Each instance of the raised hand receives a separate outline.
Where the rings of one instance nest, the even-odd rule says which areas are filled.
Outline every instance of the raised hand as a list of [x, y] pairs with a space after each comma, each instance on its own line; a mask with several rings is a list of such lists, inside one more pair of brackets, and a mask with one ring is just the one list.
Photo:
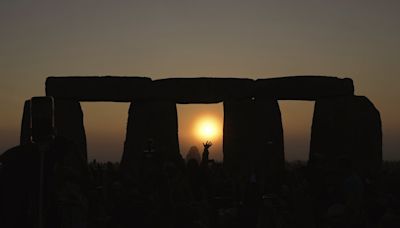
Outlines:
[[211, 141], [206, 141], [206, 143], [203, 143], [204, 149], [207, 150], [213, 145]]

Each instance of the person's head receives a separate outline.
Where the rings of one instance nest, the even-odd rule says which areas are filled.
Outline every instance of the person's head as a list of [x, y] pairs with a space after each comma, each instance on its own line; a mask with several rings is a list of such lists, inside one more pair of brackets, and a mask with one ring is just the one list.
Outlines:
[[191, 159], [193, 159], [197, 161], [199, 164], [201, 160], [201, 156], [199, 150], [196, 146], [192, 146], [186, 155], [186, 162], [187, 162]]

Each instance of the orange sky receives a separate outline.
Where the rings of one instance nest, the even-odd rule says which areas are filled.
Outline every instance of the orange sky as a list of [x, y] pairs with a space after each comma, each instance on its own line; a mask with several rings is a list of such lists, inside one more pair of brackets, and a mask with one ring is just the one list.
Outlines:
[[[223, 106], [222, 103], [214, 104], [202, 105], [204, 104], [179, 105], [177, 106], [178, 116], [178, 123], [181, 155], [185, 156], [186, 154], [193, 145], [198, 147], [200, 152], [202, 152], [203, 148], [202, 144], [208, 140], [212, 141], [213, 145], [210, 149], [210, 159], [222, 160], [222, 140], [223, 118]], [[204, 118], [208, 119], [210, 118], [215, 120], [216, 129], [218, 133], [214, 138], [208, 138], [199, 136], [197, 127], [198, 121], [202, 121]]]
[[[84, 119], [88, 144], [88, 151], [89, 159], [95, 159], [104, 161], [109, 160], [117, 161], [121, 159], [124, 144], [129, 103], [91, 102], [82, 102], [82, 107], [85, 114]], [[216, 126], [220, 134], [211, 139], [213, 145], [210, 150], [210, 159], [222, 160], [222, 140], [223, 116], [223, 106], [221, 102], [217, 104], [191, 104], [187, 105], [177, 104], [180, 147], [182, 156], [185, 157], [191, 146], [197, 146], [202, 152], [202, 143], [206, 141], [206, 138], [199, 138], [196, 127], [198, 120], [204, 117], [212, 117], [216, 119]], [[308, 156], [309, 142], [311, 134], [311, 126], [314, 104], [314, 102], [306, 101], [280, 101], [279, 103], [282, 113], [282, 119], [285, 130], [284, 134], [285, 140], [285, 155], [288, 160], [306, 160]]]
[[[400, 159], [400, 122], [399, 91], [400, 79], [400, 13], [400, 2], [395, 0], [375, 1], [370, 0], [336, 1], [291, 1], [285, 0], [261, 1], [217, 0], [189, 1], [173, 0], [169, 1], [155, 0], [138, 1], [74, 0], [60, 2], [47, 0], [41, 1], [16, 0], [0, 2], [0, 102], [2, 106], [0, 114], [0, 150], [4, 151], [18, 142], [23, 101], [32, 96], [43, 95], [45, 77], [52, 75], [120, 75], [146, 76], [156, 79], [172, 77], [189, 77], [202, 76], [259, 78], [292, 75], [327, 75], [353, 78], [357, 94], [369, 97], [381, 112], [383, 122], [384, 159]], [[86, 120], [90, 151], [98, 151], [104, 148], [113, 148], [121, 142], [127, 113], [127, 104], [111, 104], [102, 107], [84, 107], [92, 119]], [[296, 150], [297, 144], [306, 145], [312, 109], [309, 103], [300, 103], [281, 104], [284, 121], [287, 154], [292, 153], [294, 158], [307, 149]], [[103, 145], [105, 135], [111, 135], [108, 145]], [[104, 135], [90, 134], [98, 131], [97, 126]], [[102, 121], [108, 116], [113, 122]]]

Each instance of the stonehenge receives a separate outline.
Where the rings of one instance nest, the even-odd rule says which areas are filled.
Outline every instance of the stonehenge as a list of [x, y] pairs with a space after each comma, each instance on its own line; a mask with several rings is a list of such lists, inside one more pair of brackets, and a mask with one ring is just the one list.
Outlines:
[[129, 109], [129, 113], [124, 151], [121, 162], [121, 169], [128, 170], [136, 166], [141, 165], [137, 163], [143, 155], [143, 151], [147, 150], [148, 142], [151, 139], [153, 148], [163, 161], [175, 162], [178, 164], [183, 161], [180, 155], [178, 139], [178, 127], [177, 112], [175, 103], [159, 101], [152, 101], [148, 102], [144, 101], [139, 101], [135, 102], [132, 102]]
[[[164, 160], [181, 164], [182, 160], [179, 150], [176, 104], [201, 103], [206, 104], [223, 102], [224, 110], [223, 148], [225, 168], [238, 178], [256, 169], [261, 178], [272, 185], [278, 185], [284, 171], [284, 151], [282, 123], [278, 100], [310, 100], [315, 102], [308, 168], [318, 171], [322, 167], [328, 168], [331, 163], [337, 165], [341, 162], [346, 162], [366, 176], [374, 176], [379, 172], [382, 159], [382, 128], [379, 112], [366, 97], [355, 96], [353, 81], [348, 78], [317, 76], [297, 76], [251, 80], [242, 78], [213, 78], [209, 77], [193, 78], [172, 78], [156, 80], [146, 77], [49, 77], [46, 81], [46, 96], [52, 96], [55, 100], [55, 125], [59, 134], [76, 142], [82, 154], [86, 156], [86, 140], [80, 101], [97, 101], [130, 102], [127, 131], [121, 166], [129, 172], [133, 172], [130, 168], [138, 165], [138, 161], [149, 139], [153, 140], [155, 149]], [[26, 101], [21, 128], [21, 145], [29, 141], [29, 102]]]
[[310, 142], [309, 166], [317, 170], [322, 167], [325, 169], [337, 169], [338, 167], [344, 169], [354, 169], [361, 175], [372, 178], [377, 175], [381, 167], [382, 155], [382, 130], [380, 115], [378, 110], [374, 106], [369, 99], [363, 96], [343, 96], [332, 98], [320, 99], [316, 101], [312, 127], [311, 144]]

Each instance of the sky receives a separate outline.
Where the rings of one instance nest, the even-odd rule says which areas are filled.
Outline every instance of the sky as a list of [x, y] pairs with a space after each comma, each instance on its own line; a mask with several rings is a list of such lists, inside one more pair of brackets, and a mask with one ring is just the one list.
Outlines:
[[[264, 78], [293, 75], [324, 75], [353, 78], [356, 95], [366, 95], [381, 112], [383, 125], [384, 159], [399, 160], [400, 110], [399, 104], [400, 92], [400, 2], [393, 0], [372, 1], [368, 0], [317, 0], [289, 1], [285, 0], [267, 1], [208, 0], [196, 1], [163, 0], [127, 1], [84, 0], [54, 1], [2, 0], [0, 4], [0, 144], [0, 152], [18, 144], [23, 102], [30, 97], [44, 95], [44, 83], [47, 76], [89, 75], [116, 75], [145, 76], [157, 79], [172, 77], [227, 77]], [[107, 159], [117, 159], [121, 150], [125, 132], [128, 104], [116, 103], [83, 103], [89, 146], [89, 154]], [[285, 131], [286, 156], [295, 159], [303, 157], [307, 150], [313, 106], [313, 102], [280, 102]], [[215, 115], [221, 115], [222, 106], [178, 107], [179, 116], [195, 117], [195, 113], [205, 109], [214, 110]], [[104, 149], [115, 150], [107, 155]]]

